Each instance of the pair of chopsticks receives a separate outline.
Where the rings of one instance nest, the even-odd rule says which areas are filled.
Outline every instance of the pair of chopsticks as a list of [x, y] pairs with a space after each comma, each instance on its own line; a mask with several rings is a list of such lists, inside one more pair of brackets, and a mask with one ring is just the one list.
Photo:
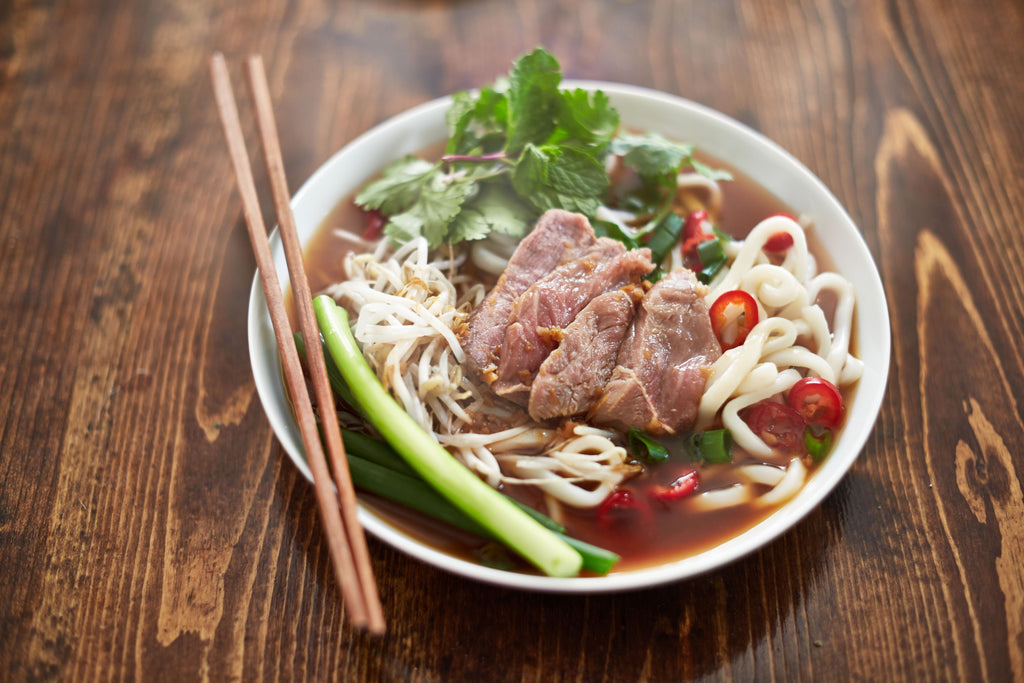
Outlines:
[[262, 58], [254, 55], [247, 60], [247, 80], [253, 101], [283, 245], [315, 396], [323, 417], [322, 425], [330, 461], [329, 470], [293, 337], [262, 217], [246, 146], [225, 60], [220, 52], [210, 58], [210, 68], [215, 96], [239, 187], [249, 234], [282, 360], [286, 382], [295, 410], [313, 477], [320, 512], [337, 581], [352, 626], [378, 634], [384, 633], [385, 623], [363, 530], [358, 520], [355, 494], [347, 464], [339, 425], [334, 418], [335, 408], [312, 306], [312, 298], [303, 266], [302, 253], [289, 201], [289, 194]]

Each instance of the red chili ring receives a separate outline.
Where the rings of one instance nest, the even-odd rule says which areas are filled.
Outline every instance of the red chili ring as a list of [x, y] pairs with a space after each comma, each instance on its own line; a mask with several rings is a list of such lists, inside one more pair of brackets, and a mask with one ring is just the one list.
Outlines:
[[[724, 351], [742, 345], [749, 333], [758, 322], [759, 318], [757, 304], [750, 294], [741, 290], [733, 290], [724, 293], [718, 297], [709, 310], [712, 328], [715, 335]], [[737, 306], [742, 309], [739, 315], [734, 318], [728, 317], [728, 308]], [[725, 334], [730, 331], [735, 320], [735, 334], [726, 340]]]

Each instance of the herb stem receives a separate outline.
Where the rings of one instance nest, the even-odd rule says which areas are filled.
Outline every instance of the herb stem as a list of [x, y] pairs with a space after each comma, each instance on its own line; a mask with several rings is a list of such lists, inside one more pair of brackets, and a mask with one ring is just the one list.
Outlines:
[[446, 163], [461, 162], [479, 162], [498, 161], [512, 158], [512, 156], [506, 152], [497, 152], [483, 155], [471, 155], [451, 154], [442, 156], [441, 160]]

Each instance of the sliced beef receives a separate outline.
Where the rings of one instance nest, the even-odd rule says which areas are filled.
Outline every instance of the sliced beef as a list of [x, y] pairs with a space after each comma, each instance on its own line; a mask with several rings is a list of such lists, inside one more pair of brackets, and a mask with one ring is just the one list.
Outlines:
[[635, 427], [653, 434], [673, 433], [692, 426], [705, 384], [708, 368], [722, 354], [711, 328], [707, 309], [693, 273], [680, 269], [664, 276], [645, 296], [618, 355], [616, 365], [601, 397], [591, 408], [590, 417], [596, 423], [624, 430]]
[[632, 296], [621, 288], [600, 295], [593, 299], [565, 329], [561, 343], [542, 363], [530, 389], [528, 409], [530, 416], [537, 420], [571, 416], [584, 413], [599, 396], [615, 365], [621, 344], [627, 333], [633, 318], [635, 301]]
[[592, 299], [602, 294], [639, 281], [654, 268], [648, 249], [627, 250], [620, 242], [600, 237], [582, 256], [562, 264], [531, 286], [513, 303], [508, 326], [500, 349], [496, 380], [492, 386], [496, 393], [521, 405], [528, 405], [530, 389], [533, 379], [543, 362], [561, 341], [564, 330]]
[[498, 359], [498, 349], [505, 335], [513, 303], [527, 288], [549, 273], [559, 264], [577, 257], [596, 242], [593, 230], [585, 216], [561, 210], [550, 210], [543, 214], [532, 231], [522, 240], [497, 284], [474, 312], [459, 337], [467, 356], [466, 363], [470, 371], [482, 375], [485, 380], [493, 381]]

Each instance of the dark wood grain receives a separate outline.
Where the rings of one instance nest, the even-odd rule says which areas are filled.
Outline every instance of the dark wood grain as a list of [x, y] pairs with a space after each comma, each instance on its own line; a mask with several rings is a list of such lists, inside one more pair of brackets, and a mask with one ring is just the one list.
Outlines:
[[[755, 2], [404, 2], [109, 2], [13, 0], [0, 5], [0, 433], [0, 680], [681, 680], [1024, 680], [1024, 425], [1020, 398], [1024, 392], [1024, 80], [1024, 5], [1013, 0], [973, 3], [919, 0]], [[893, 363], [882, 413], [858, 463], [826, 502], [784, 537], [722, 571], [682, 583], [618, 595], [564, 596], [522, 593], [466, 582], [369, 542], [390, 631], [381, 639], [350, 630], [333, 580], [310, 486], [288, 461], [265, 420], [251, 379], [245, 337], [246, 305], [254, 267], [205, 69], [207, 55], [221, 49], [235, 66], [251, 51], [266, 61], [289, 179], [294, 189], [334, 151], [370, 126], [414, 104], [494, 78], [518, 55], [542, 43], [558, 56], [568, 76], [634, 83], [684, 95], [738, 118], [782, 144], [825, 181], [858, 222], [884, 276], [893, 331]]]

